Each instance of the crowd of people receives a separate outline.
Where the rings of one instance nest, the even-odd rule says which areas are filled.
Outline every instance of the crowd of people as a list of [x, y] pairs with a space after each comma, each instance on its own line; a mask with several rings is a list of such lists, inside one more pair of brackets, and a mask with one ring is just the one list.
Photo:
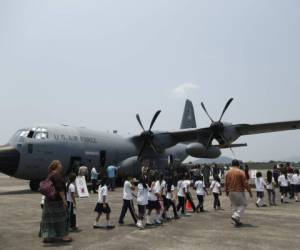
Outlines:
[[[213, 209], [222, 210], [220, 196], [223, 190], [230, 200], [233, 213], [231, 218], [234, 225], [239, 228], [242, 224], [241, 219], [247, 206], [246, 190], [252, 198], [252, 194], [249, 179], [249, 168], [241, 169], [239, 160], [234, 160], [229, 170], [224, 167], [224, 171], [217, 171], [216, 165], [211, 172], [212, 179], [207, 179], [208, 170], [204, 168], [197, 172], [184, 171], [176, 175], [172, 174], [163, 175], [143, 167], [139, 181], [131, 176], [127, 176], [123, 186], [123, 201], [118, 222], [122, 226], [128, 209], [133, 221], [140, 230], [148, 226], [159, 225], [173, 219], [191, 216], [186, 212], [187, 203], [193, 213], [204, 213], [205, 196], [211, 193], [213, 197]], [[76, 187], [75, 182], [76, 174], [70, 173], [66, 183], [62, 175], [62, 164], [58, 161], [53, 161], [49, 167], [49, 174], [46, 180], [43, 207], [40, 235], [45, 243], [60, 242], [71, 242], [72, 238], [68, 236], [70, 231], [78, 231], [76, 219]], [[275, 188], [279, 186], [281, 195], [281, 203], [287, 203], [288, 198], [299, 201], [300, 187], [299, 169], [294, 169], [288, 164], [274, 167], [273, 171], [268, 170], [265, 179], [260, 171], [256, 173], [255, 185], [257, 193], [256, 207], [265, 207], [264, 194], [267, 189], [270, 207], [276, 205], [276, 195]], [[109, 200], [109, 190], [113, 191], [115, 187], [116, 168], [112, 166], [107, 168], [107, 175], [101, 177], [98, 189], [97, 182], [100, 173], [94, 167], [91, 171], [92, 190], [99, 195], [94, 209], [96, 216], [93, 227], [111, 229], [115, 227], [110, 220], [111, 208]], [[107, 217], [105, 225], [100, 225], [100, 219], [103, 214]], [[190, 189], [195, 189], [197, 204], [195, 205], [192, 194]], [[51, 187], [56, 192], [56, 196], [50, 198]], [[86, 171], [82, 169], [78, 174], [85, 176]], [[224, 189], [221, 181], [224, 177]]]

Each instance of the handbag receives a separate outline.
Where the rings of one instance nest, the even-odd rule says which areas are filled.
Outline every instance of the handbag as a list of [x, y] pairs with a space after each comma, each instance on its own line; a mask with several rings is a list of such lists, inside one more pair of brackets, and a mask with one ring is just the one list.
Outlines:
[[50, 176], [45, 180], [40, 182], [39, 192], [47, 198], [47, 199], [52, 200], [56, 199], [57, 198], [57, 194], [56, 190], [52, 181], [50, 180], [51, 176]]

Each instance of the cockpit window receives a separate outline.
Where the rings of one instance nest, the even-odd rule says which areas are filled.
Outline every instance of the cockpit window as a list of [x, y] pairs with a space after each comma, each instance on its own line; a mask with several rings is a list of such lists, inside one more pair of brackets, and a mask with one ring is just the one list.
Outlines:
[[20, 131], [20, 132], [19, 136], [24, 138], [28, 136], [29, 131]]
[[33, 139], [34, 138], [38, 140], [47, 139], [48, 137], [48, 133], [47, 129], [43, 128], [35, 128], [37, 129], [32, 129], [32, 131], [34, 131]]

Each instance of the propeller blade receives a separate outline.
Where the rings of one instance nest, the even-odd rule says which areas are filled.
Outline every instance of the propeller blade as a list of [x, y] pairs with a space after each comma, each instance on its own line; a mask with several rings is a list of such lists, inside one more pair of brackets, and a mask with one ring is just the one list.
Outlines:
[[231, 151], [233, 155], [234, 157], [235, 155], [235, 153], [231, 146], [231, 142], [230, 144], [226, 137], [222, 134], [221, 135], [222, 139], [224, 140], [226, 144], [229, 148]]
[[233, 100], [233, 98], [230, 98], [226, 104], [224, 108], [220, 118], [219, 121], [219, 123], [222, 119], [225, 113]]
[[149, 129], [150, 132], [156, 120], [161, 112], [161, 110], [158, 110], [155, 114], [153, 118], [152, 119]]
[[214, 122], [214, 121], [209, 114], [203, 102], [201, 102], [201, 105], [203, 109], [211, 121], [213, 124]]
[[141, 121], [139, 114], [136, 114], [136, 118], [138, 122], [143, 130], [144, 131], [145, 131], [144, 127]]
[[147, 144], [147, 140], [145, 140], [142, 146], [138, 155], [138, 161], [140, 159], [143, 154], [144, 151]]
[[157, 148], [153, 142], [152, 140], [150, 143], [150, 146], [155, 153], [159, 153], [158, 149]]
[[214, 134], [212, 132], [208, 140], [206, 147], [206, 152], [208, 149], [211, 145], [214, 138]]

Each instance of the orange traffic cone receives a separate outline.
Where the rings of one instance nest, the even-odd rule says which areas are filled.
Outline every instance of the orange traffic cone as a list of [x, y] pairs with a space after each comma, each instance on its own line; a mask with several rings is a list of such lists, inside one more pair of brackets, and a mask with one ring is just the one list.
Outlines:
[[186, 203], [186, 211], [188, 212], [192, 212], [193, 210], [191, 203], [188, 201]]

